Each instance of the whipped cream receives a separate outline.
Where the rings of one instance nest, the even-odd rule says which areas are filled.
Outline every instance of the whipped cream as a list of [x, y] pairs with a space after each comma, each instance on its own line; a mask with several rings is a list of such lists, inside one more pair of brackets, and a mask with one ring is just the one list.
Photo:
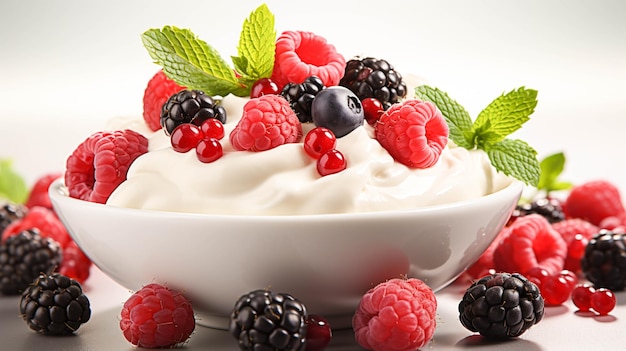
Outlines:
[[[228, 139], [229, 133], [236, 125], [246, 99], [228, 96], [223, 101], [229, 120], [224, 126], [226, 135], [221, 141], [225, 154], [214, 163], [199, 162], [193, 150], [183, 154], [171, 149], [169, 137], [162, 131], [150, 132], [140, 118], [131, 121], [117, 120], [111, 125], [111, 129], [131, 128], [149, 137], [149, 152], [136, 159], [129, 170], [127, 178], [110, 196], [107, 205], [130, 208], [179, 212], [243, 215], [301, 215], [404, 210], [474, 199], [496, 191], [510, 184], [513, 180], [493, 168], [483, 150], [469, 150], [457, 147], [450, 141], [436, 164], [428, 169], [411, 169], [395, 161], [372, 136], [373, 130], [366, 124], [337, 140], [337, 149], [343, 153], [348, 163], [347, 169], [338, 173], [322, 177], [316, 171], [316, 161], [304, 152], [302, 143], [286, 144], [264, 152], [234, 151]], [[304, 134], [314, 126], [304, 124]]]

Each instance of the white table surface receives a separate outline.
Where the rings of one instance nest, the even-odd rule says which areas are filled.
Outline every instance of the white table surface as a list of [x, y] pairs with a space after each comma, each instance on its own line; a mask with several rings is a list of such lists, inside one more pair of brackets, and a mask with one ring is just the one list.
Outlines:
[[[576, 182], [598, 178], [608, 179], [626, 190], [623, 134], [626, 129], [626, 2], [618, 0], [530, 1], [387, 1], [391, 9], [382, 9], [379, 1], [342, 1], [289, 2], [265, 1], [276, 16], [276, 30], [310, 30], [327, 38], [348, 58], [357, 55], [370, 55], [388, 59], [399, 71], [421, 75], [462, 103], [473, 117], [496, 96], [521, 86], [539, 90], [539, 104], [531, 120], [515, 135], [535, 147], [540, 157], [563, 150], [569, 160], [562, 178]], [[231, 1], [225, 2], [187, 1], [188, 7], [169, 1], [28, 1], [11, 0], [0, 3], [0, 158], [13, 158], [15, 168], [31, 183], [44, 172], [63, 171], [65, 160], [74, 148], [91, 133], [103, 129], [107, 119], [121, 115], [140, 115], [144, 86], [157, 69], [140, 42], [140, 34], [147, 29], [171, 24], [191, 29], [226, 57], [235, 54], [241, 22], [260, 1]], [[626, 295], [618, 293], [618, 307], [609, 317], [597, 318], [578, 315], [571, 304], [548, 309], [545, 320], [514, 341], [492, 345], [483, 344], [459, 325], [456, 309], [460, 294], [451, 287], [439, 293], [439, 325], [433, 341], [424, 349], [445, 350], [474, 349], [541, 350], [626, 350], [626, 337], [623, 332], [626, 318]], [[94, 307], [94, 319], [82, 328], [76, 338], [42, 338], [30, 332], [11, 309], [16, 298], [0, 297], [0, 339], [17, 349], [32, 349], [45, 345], [51, 350], [132, 349], [117, 329], [117, 313], [129, 293], [96, 270], [86, 286]], [[187, 349], [234, 350], [234, 345], [226, 334], [201, 327], [194, 335]], [[338, 333], [332, 350], [354, 350], [350, 334]]]

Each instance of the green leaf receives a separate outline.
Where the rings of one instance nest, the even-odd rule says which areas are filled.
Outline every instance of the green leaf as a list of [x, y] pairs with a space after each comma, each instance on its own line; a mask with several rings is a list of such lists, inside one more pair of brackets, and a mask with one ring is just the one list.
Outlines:
[[0, 197], [12, 202], [20, 204], [24, 204], [27, 199], [29, 191], [23, 178], [16, 172], [12, 168], [12, 161], [5, 159], [0, 159]]
[[472, 150], [475, 146], [472, 128], [472, 120], [468, 112], [457, 102], [451, 98], [444, 92], [438, 89], [425, 85], [415, 87], [415, 93], [417, 97], [424, 101], [429, 101], [435, 104], [441, 112], [447, 122], [449, 130], [449, 137], [456, 145]]
[[537, 190], [543, 190], [547, 193], [558, 190], [568, 190], [573, 184], [569, 182], [560, 181], [559, 177], [564, 169], [566, 159], [564, 153], [560, 152], [545, 157], [540, 162], [540, 166], [541, 172], [539, 181], [537, 185]]
[[537, 91], [522, 87], [505, 94], [501, 95], [489, 104], [484, 110], [480, 112], [475, 122], [473, 127], [478, 143], [485, 145], [499, 142], [520, 128], [523, 124], [529, 120], [537, 104]]
[[266, 78], [271, 76], [274, 65], [276, 34], [274, 26], [275, 22], [274, 17], [267, 6], [263, 4], [250, 14], [249, 18], [244, 21], [243, 28], [240, 35], [238, 50], [238, 56], [233, 56], [232, 60], [238, 73], [242, 75], [240, 82], [247, 86], [251, 86], [255, 81], [261, 78]]
[[536, 157], [536, 151], [525, 142], [517, 139], [505, 139], [501, 141], [490, 145], [489, 149], [485, 150], [492, 164], [496, 169], [525, 183], [532, 186], [537, 186], [540, 175], [540, 168], [539, 163]]
[[154, 61], [162, 66], [165, 74], [179, 84], [188, 88], [202, 90], [207, 94], [224, 96], [230, 93], [244, 97], [247, 93], [246, 87], [241, 86], [233, 70], [221, 57], [217, 51], [205, 42], [199, 39], [189, 29], [182, 29], [172, 26], [166, 26], [161, 29], [150, 29], [142, 34], [142, 42]]

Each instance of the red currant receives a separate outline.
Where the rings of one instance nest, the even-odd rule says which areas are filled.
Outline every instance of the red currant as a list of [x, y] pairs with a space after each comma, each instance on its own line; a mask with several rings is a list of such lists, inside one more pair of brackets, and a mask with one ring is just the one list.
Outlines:
[[568, 245], [567, 255], [565, 264], [565, 268], [569, 270], [574, 272], [578, 272], [581, 270], [580, 265], [580, 261], [584, 254], [584, 252], [589, 240], [581, 234], [576, 234], [573, 238]]
[[253, 83], [250, 93], [250, 98], [257, 98], [263, 95], [278, 94], [278, 88], [277, 84], [268, 78], [261, 78]]
[[606, 315], [610, 313], [614, 308], [616, 304], [616, 298], [614, 294], [611, 290], [604, 288], [598, 288], [591, 296], [590, 303], [590, 307], [594, 310], [600, 315]]
[[304, 140], [304, 149], [307, 154], [313, 158], [318, 159], [325, 153], [335, 148], [336, 146], [336, 138], [332, 131], [326, 128], [322, 127], [317, 127], [308, 132]]
[[588, 284], [578, 284], [572, 291], [571, 297], [574, 304], [579, 310], [585, 312], [590, 310], [591, 304], [591, 297], [595, 290], [592, 285]]
[[550, 275], [549, 273], [546, 269], [539, 267], [534, 267], [526, 272], [525, 276], [538, 287], [541, 289], [542, 286]]
[[569, 270], [563, 270], [558, 274], [562, 277], [567, 281], [571, 289], [573, 289], [578, 283], [578, 276], [573, 272]]
[[318, 159], [317, 164], [317, 170], [320, 175], [324, 176], [332, 174], [337, 173], [347, 168], [347, 163], [345, 158], [341, 152], [335, 149], [331, 149], [325, 153]]
[[218, 159], [223, 155], [223, 151], [221, 143], [217, 139], [213, 138], [205, 138], [200, 141], [197, 145], [196, 149], [197, 159], [204, 163], [209, 163], [214, 161]]
[[374, 98], [366, 98], [361, 101], [363, 108], [365, 120], [371, 125], [373, 125], [379, 120], [380, 116], [384, 113], [384, 109], [382, 103], [378, 99]]
[[170, 138], [171, 143], [172, 147], [175, 151], [183, 153], [187, 152], [196, 147], [198, 143], [202, 138], [202, 134], [200, 129], [196, 125], [188, 123], [183, 123], [176, 127], [172, 132]]
[[540, 289], [543, 296], [545, 304], [549, 306], [558, 306], [563, 304], [570, 296], [573, 288], [565, 277], [559, 274], [560, 275], [549, 276], [542, 285]]
[[326, 319], [318, 315], [309, 315], [306, 320], [307, 329], [306, 340], [306, 351], [319, 351], [324, 350], [329, 343], [332, 337], [332, 331], [328, 322]]
[[214, 138], [219, 140], [223, 138], [225, 133], [223, 123], [218, 120], [214, 118], [209, 118], [202, 123], [200, 127], [202, 133], [205, 138]]

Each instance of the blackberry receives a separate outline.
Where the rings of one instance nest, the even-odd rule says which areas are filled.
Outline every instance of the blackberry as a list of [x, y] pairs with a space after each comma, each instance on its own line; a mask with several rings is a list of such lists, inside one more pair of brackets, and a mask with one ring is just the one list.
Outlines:
[[324, 90], [324, 83], [318, 76], [311, 76], [306, 78], [301, 84], [293, 83], [289, 83], [283, 87], [283, 89], [280, 94], [282, 96], [289, 102], [290, 106], [297, 116], [301, 123], [305, 123], [312, 122], [311, 107], [313, 100], [319, 91]]
[[486, 276], [473, 283], [467, 290], [458, 306], [461, 324], [470, 331], [477, 332], [484, 336], [497, 338], [506, 337], [516, 337], [520, 335], [542, 319], [544, 314], [544, 301], [537, 286], [522, 275], [515, 273], [499, 273]]
[[385, 111], [393, 104], [398, 102], [406, 96], [407, 91], [406, 84], [403, 80], [401, 74], [395, 70], [393, 66], [383, 59], [379, 59], [371, 57], [361, 59], [357, 58], [347, 61], [344, 75], [338, 84], [350, 88], [362, 101], [366, 98], [374, 98], [379, 99]]
[[210, 96], [199, 90], [183, 90], [170, 97], [162, 107], [160, 119], [160, 123], [164, 130], [166, 135], [170, 135], [177, 126], [184, 123], [192, 123], [199, 126], [206, 120], [210, 118], [214, 118], [225, 124], [227, 117], [225, 108], [219, 104]]
[[21, 218], [25, 217], [29, 210], [24, 205], [8, 202], [0, 207], [0, 234], [2, 234], [5, 228], [14, 221]]
[[304, 351], [306, 346], [306, 324], [307, 314], [305, 306], [289, 294], [275, 293], [265, 290], [256, 290], [240, 297], [236, 303], [230, 318], [229, 332], [237, 339], [241, 350]]
[[31, 284], [37, 277], [41, 273], [50, 273], [58, 267], [62, 260], [62, 253], [61, 248], [57, 242], [50, 238], [41, 236], [38, 229], [35, 228], [23, 231], [18, 234], [8, 237], [3, 245], [0, 245], [0, 291], [6, 295], [15, 295], [19, 294]]
[[619, 232], [615, 232], [603, 229], [590, 240], [585, 249], [584, 255], [581, 260], [581, 268], [586, 278], [597, 288], [607, 288], [614, 291], [619, 291], [624, 290], [626, 283], [626, 234]]
[[530, 202], [518, 205], [515, 210], [513, 215], [518, 217], [523, 216], [534, 213], [542, 216], [546, 218], [550, 223], [554, 223], [559, 222], [565, 220], [565, 216], [560, 202], [554, 199], [542, 198]]
[[55, 273], [51, 275], [41, 274], [22, 294], [19, 307], [21, 316], [32, 330], [48, 335], [65, 335], [74, 333], [79, 327], [90, 319], [91, 314], [90, 303], [78, 282], [62, 274]]

